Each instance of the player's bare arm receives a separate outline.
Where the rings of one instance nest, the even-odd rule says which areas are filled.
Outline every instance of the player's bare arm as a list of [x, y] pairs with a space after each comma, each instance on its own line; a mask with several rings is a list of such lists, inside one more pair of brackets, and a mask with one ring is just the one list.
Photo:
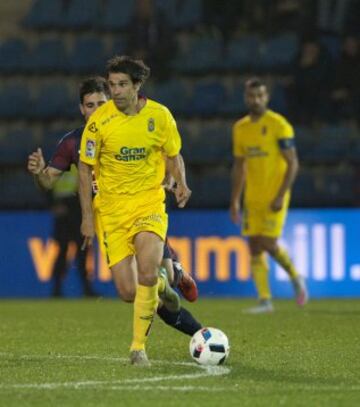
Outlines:
[[[176, 183], [176, 182], [174, 178], [171, 174], [169, 168], [168, 160], [166, 160], [166, 170], [165, 177], [163, 183], [164, 188], [168, 191], [173, 192], [175, 192], [174, 187], [175, 189]], [[185, 174], [185, 165], [184, 160], [181, 154], [178, 155], [178, 156], [182, 167]]]
[[178, 207], [183, 208], [186, 204], [190, 197], [193, 192], [188, 188], [186, 180], [185, 167], [184, 161], [181, 155], [179, 154], [173, 157], [167, 157], [167, 167], [171, 175], [175, 180], [177, 186], [174, 192], [178, 205]]
[[232, 169], [232, 188], [230, 204], [230, 216], [232, 221], [236, 224], [240, 224], [240, 200], [245, 182], [246, 170], [245, 161], [246, 163], [245, 157], [235, 157]]
[[36, 184], [42, 188], [47, 189], [52, 189], [57, 180], [59, 179], [62, 174], [62, 171], [57, 169], [53, 167], [46, 167], [45, 161], [40, 147], [36, 151], [29, 155], [28, 159], [28, 163], [27, 167], [29, 172], [33, 174]]
[[175, 183], [175, 179], [174, 178], [171, 174], [168, 167], [168, 160], [166, 160], [166, 164], [165, 177], [163, 181], [163, 185], [166, 191], [173, 192], [174, 192]]
[[287, 169], [285, 173], [283, 181], [275, 198], [271, 204], [271, 208], [275, 213], [281, 210], [283, 206], [284, 198], [285, 194], [292, 186], [298, 172], [299, 166], [296, 150], [293, 146], [292, 148], [281, 150], [282, 155], [287, 163]]
[[80, 160], [78, 165], [79, 175], [79, 197], [81, 206], [82, 214], [81, 232], [84, 237], [84, 240], [82, 248], [92, 245], [92, 242], [95, 235], [95, 230], [93, 213], [92, 200], [92, 173], [93, 167], [81, 161]]

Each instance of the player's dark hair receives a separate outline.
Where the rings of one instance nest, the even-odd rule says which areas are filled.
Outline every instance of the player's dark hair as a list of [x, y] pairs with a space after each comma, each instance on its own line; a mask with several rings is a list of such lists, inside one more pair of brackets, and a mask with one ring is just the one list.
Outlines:
[[265, 81], [257, 77], [253, 77], [245, 81], [245, 88], [251, 89], [258, 88], [263, 86], [267, 89], [267, 85]]
[[80, 103], [82, 104], [84, 101], [84, 97], [86, 94], [99, 93], [103, 93], [108, 97], [106, 98], [110, 98], [110, 94], [109, 89], [107, 82], [105, 78], [98, 76], [94, 76], [96, 77], [91, 77], [86, 79], [82, 81], [79, 87], [79, 93]]
[[129, 76], [134, 84], [138, 83], [142, 84], [149, 78], [150, 74], [150, 68], [141, 60], [137, 60], [132, 58], [128, 56], [115, 56], [108, 60], [106, 68], [107, 76], [111, 73], [123, 73], [129, 75]]

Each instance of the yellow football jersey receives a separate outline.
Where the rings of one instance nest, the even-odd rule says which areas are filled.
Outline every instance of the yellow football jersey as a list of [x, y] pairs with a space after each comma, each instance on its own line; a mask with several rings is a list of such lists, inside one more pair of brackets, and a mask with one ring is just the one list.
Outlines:
[[181, 139], [174, 118], [166, 107], [154, 101], [147, 99], [145, 106], [135, 116], [129, 116], [119, 111], [112, 100], [99, 107], [90, 118], [82, 135], [80, 153], [80, 160], [96, 167], [96, 173], [100, 194], [111, 197], [123, 194], [129, 196], [145, 191], [159, 190], [165, 174], [165, 164], [164, 155], [171, 157], [179, 153], [181, 146]]
[[287, 166], [286, 162], [281, 153], [281, 149], [285, 149], [294, 146], [294, 129], [284, 117], [268, 109], [263, 116], [256, 122], [252, 121], [248, 115], [236, 122], [233, 128], [233, 155], [236, 157], [246, 157], [246, 173], [245, 204], [249, 204], [259, 206], [267, 206], [275, 197], [284, 178]]

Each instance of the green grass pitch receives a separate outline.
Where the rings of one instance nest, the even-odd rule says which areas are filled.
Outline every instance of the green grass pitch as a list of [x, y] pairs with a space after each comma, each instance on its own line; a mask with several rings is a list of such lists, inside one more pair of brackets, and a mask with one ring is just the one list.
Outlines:
[[189, 338], [156, 320], [148, 344], [148, 354], [153, 363], [151, 368], [130, 367], [127, 361], [132, 322], [132, 306], [119, 300], [88, 300], [0, 301], [0, 406], [174, 406], [360, 406], [360, 301], [352, 300], [311, 301], [305, 310], [298, 309], [292, 301], [275, 301], [276, 313], [269, 315], [243, 315], [241, 310], [255, 302], [250, 300], [201, 299], [195, 304], [185, 304], [205, 325], [220, 328], [228, 335], [231, 347], [230, 358], [221, 370], [202, 369], [192, 362], [188, 352]]

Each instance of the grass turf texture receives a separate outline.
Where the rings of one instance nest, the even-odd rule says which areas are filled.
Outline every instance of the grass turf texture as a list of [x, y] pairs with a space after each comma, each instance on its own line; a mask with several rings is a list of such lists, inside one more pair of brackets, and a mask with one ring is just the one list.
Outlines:
[[61, 301], [4, 301], [0, 302], [0, 406], [177, 406], [360, 406], [360, 302], [354, 300], [312, 301], [305, 310], [298, 310], [292, 301], [276, 301], [276, 313], [264, 315], [243, 315], [240, 310], [255, 303], [247, 300], [199, 300], [197, 304], [186, 305], [204, 324], [222, 329], [230, 338], [231, 352], [222, 375], [215, 376], [213, 371], [204, 370], [192, 364], [188, 351], [189, 338], [156, 320], [148, 344], [149, 358], [156, 361], [151, 368], [137, 368], [128, 365], [128, 347], [131, 339], [132, 307], [117, 300]]

